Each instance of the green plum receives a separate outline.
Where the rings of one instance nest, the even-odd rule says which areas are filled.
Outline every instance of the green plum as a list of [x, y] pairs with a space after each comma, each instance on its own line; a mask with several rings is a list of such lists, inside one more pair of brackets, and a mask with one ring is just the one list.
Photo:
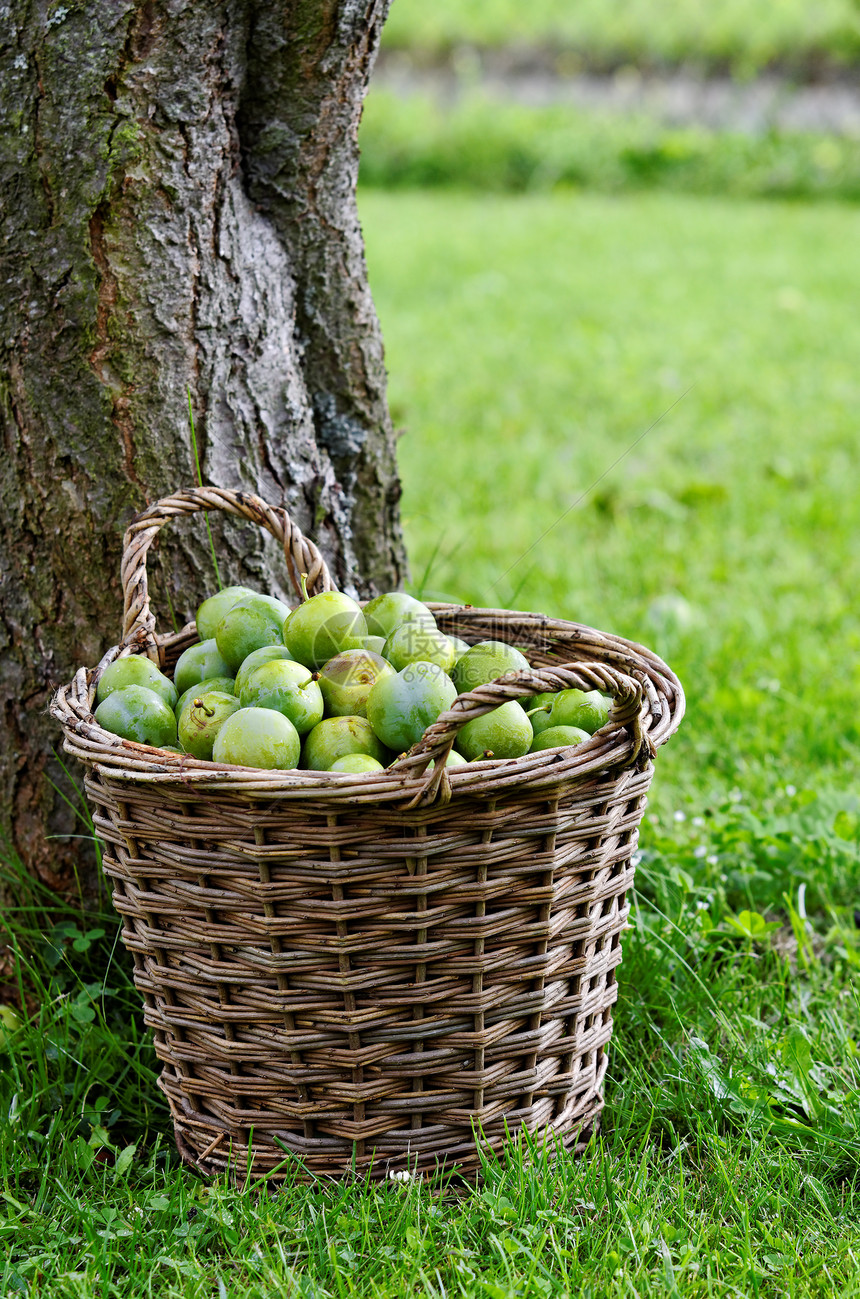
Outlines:
[[214, 762], [257, 768], [290, 770], [297, 767], [301, 750], [301, 740], [293, 724], [280, 713], [271, 709], [249, 707], [239, 709], [223, 723], [215, 739], [212, 757]]
[[394, 672], [392, 665], [379, 655], [364, 648], [345, 651], [329, 660], [320, 671], [319, 682], [327, 715], [342, 716], [353, 715], [366, 716], [367, 697], [377, 680]]
[[195, 620], [200, 641], [214, 638], [218, 625], [228, 610], [241, 599], [258, 593], [243, 585], [233, 585], [225, 588], [202, 602], [197, 611]]
[[145, 686], [132, 684], [112, 691], [98, 706], [95, 713], [95, 721], [105, 729], [125, 739], [154, 747], [173, 746], [177, 741], [177, 728], [175, 715], [163, 698]]
[[268, 595], [260, 595], [258, 598], [264, 602], [271, 610], [274, 615], [281, 619], [282, 624], [292, 611], [291, 607], [278, 598]]
[[161, 672], [153, 661], [141, 655], [132, 655], [114, 660], [103, 672], [97, 685], [96, 701], [99, 705], [114, 692], [132, 686], [142, 686], [154, 692], [172, 709], [176, 705], [178, 692], [173, 682]]
[[367, 716], [375, 732], [386, 745], [398, 753], [407, 750], [420, 739], [427, 727], [452, 705], [457, 693], [451, 678], [436, 664], [428, 662], [411, 663], [394, 675], [381, 678], [371, 690], [367, 703]]
[[367, 633], [365, 618], [357, 603], [344, 593], [336, 591], [326, 591], [313, 596], [290, 613], [283, 627], [283, 641], [297, 661], [314, 670], [321, 668], [329, 659], [346, 650], [362, 648], [363, 640]]
[[174, 710], [178, 723], [183, 712], [190, 702], [202, 693], [214, 690], [228, 694], [235, 694], [235, 680], [230, 676], [209, 678], [189, 687], [179, 698]]
[[[454, 749], [452, 749], [447, 756], [445, 763], [445, 767], [454, 767], [467, 765], [467, 759]], [[432, 760], [428, 765], [428, 770], [435, 770], [435, 760]]]
[[570, 726], [559, 725], [551, 727], [535, 735], [530, 751], [534, 752], [561, 747], [577, 745], [591, 738], [589, 733], [581, 728]]
[[502, 677], [513, 671], [529, 670], [530, 665], [524, 655], [514, 647], [503, 642], [495, 641], [485, 641], [472, 646], [459, 658], [452, 672], [452, 677], [459, 693], [464, 693]]
[[456, 655], [458, 660], [473, 647], [467, 641], [455, 636], [450, 636], [449, 639], [454, 647]]
[[431, 628], [436, 626], [435, 618], [432, 613], [422, 602], [403, 592], [388, 592], [378, 596], [365, 606], [364, 613], [369, 633], [387, 638], [396, 627], [407, 621], [417, 621]]
[[292, 656], [284, 644], [269, 644], [251, 652], [243, 661], [236, 674], [236, 680], [235, 693], [240, 697], [245, 684], [252, 673], [259, 667], [268, 662], [278, 660], [285, 660], [294, 661]]
[[362, 647], [371, 652], [381, 655], [384, 647], [386, 638], [381, 636], [373, 635], [369, 635], [363, 638]]
[[301, 765], [312, 770], [328, 770], [334, 762], [348, 754], [360, 753], [373, 757], [384, 766], [390, 756], [374, 732], [368, 719], [360, 716], [337, 716], [323, 719], [305, 738]]
[[534, 713], [529, 710], [535, 735], [555, 726], [570, 726], [579, 728], [591, 734], [605, 725], [608, 718], [611, 701], [607, 696], [596, 690], [588, 692], [570, 688], [550, 697], [551, 701], [548, 709], [544, 706]]
[[547, 710], [551, 707], [556, 697], [556, 692], [544, 692], [528, 697], [524, 697], [519, 701], [529, 714], [538, 709]]
[[241, 599], [228, 610], [219, 624], [215, 635], [218, 651], [235, 674], [249, 654], [265, 645], [283, 644], [282, 630], [283, 622], [278, 609], [272, 607], [268, 597], [253, 595]]
[[243, 707], [267, 708], [280, 712], [291, 721], [300, 735], [304, 735], [320, 722], [324, 713], [323, 695], [310, 670], [292, 660], [278, 659], [262, 664], [251, 672], [241, 692], [241, 703]]
[[534, 733], [538, 734], [552, 724], [549, 720], [552, 706], [556, 698], [556, 693], [545, 692], [531, 697], [525, 697], [520, 700], [521, 705], [527, 713], [532, 723]]
[[216, 639], [210, 638], [186, 649], [178, 660], [174, 672], [174, 682], [178, 693], [181, 694], [191, 687], [211, 678], [232, 676], [231, 668], [218, 652]]
[[337, 772], [353, 774], [365, 774], [384, 770], [383, 765], [369, 754], [359, 753], [351, 753], [339, 758], [327, 769], [331, 772]]
[[209, 690], [195, 697], [179, 718], [178, 733], [180, 742], [184, 750], [196, 758], [207, 761], [212, 759], [214, 742], [224, 722], [240, 708], [240, 702], [233, 694], [214, 690]]
[[607, 723], [612, 703], [612, 698], [597, 690], [583, 692], [572, 688], [559, 692], [551, 710], [552, 725], [572, 726], [593, 734]]
[[462, 727], [457, 736], [456, 745], [461, 754], [470, 762], [485, 756], [508, 759], [522, 756], [528, 752], [533, 739], [533, 733], [530, 721], [517, 701], [508, 701], [490, 712], [472, 720]]
[[0, 1053], [9, 1050], [12, 1039], [19, 1029], [23, 1027], [23, 1020], [13, 1007], [5, 1004], [0, 1006]]
[[399, 671], [414, 662], [434, 662], [447, 673], [452, 669], [457, 657], [455, 649], [449, 638], [437, 629], [413, 619], [401, 624], [392, 631], [385, 643], [382, 655]]

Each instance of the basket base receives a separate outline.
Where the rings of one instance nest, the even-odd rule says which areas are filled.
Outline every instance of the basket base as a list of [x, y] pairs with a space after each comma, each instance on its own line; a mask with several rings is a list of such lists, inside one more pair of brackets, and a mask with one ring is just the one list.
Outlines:
[[531, 1131], [524, 1125], [496, 1125], [492, 1137], [476, 1131], [472, 1140], [450, 1147], [441, 1158], [437, 1147], [427, 1152], [410, 1149], [408, 1131], [400, 1134], [403, 1143], [401, 1151], [360, 1150], [354, 1142], [351, 1155], [341, 1146], [340, 1154], [323, 1149], [298, 1151], [289, 1150], [285, 1141], [273, 1154], [272, 1147], [243, 1147], [234, 1152], [229, 1134], [208, 1129], [211, 1139], [202, 1144], [202, 1124], [186, 1118], [174, 1122], [175, 1143], [182, 1162], [207, 1178], [226, 1177], [236, 1186], [251, 1183], [307, 1183], [321, 1180], [382, 1182], [388, 1180], [405, 1181], [412, 1177], [451, 1184], [479, 1182], [484, 1168], [513, 1147], [520, 1147], [527, 1162], [551, 1161], [563, 1153], [579, 1157], [599, 1129], [604, 1097], [597, 1095], [575, 1115], [561, 1115], [557, 1120]]

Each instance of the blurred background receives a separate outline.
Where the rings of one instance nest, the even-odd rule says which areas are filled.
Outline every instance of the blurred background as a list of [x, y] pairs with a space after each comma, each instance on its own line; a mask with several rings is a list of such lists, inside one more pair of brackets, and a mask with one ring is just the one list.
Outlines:
[[403, 478], [405, 522], [415, 593], [485, 605], [537, 609], [642, 640], [667, 657], [689, 692], [689, 720], [662, 758], [654, 793], [659, 805], [715, 807], [732, 797], [784, 801], [786, 788], [851, 806], [860, 740], [857, 456], [860, 402], [860, 7], [851, 0], [789, 0], [753, 5], [736, 0], [536, 0], [527, 7], [513, 0], [394, 0], [361, 129], [360, 204], [375, 299], [383, 326]]

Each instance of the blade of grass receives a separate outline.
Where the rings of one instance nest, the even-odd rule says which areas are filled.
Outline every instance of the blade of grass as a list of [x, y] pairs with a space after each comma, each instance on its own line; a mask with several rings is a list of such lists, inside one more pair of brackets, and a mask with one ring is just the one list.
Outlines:
[[[180, 629], [176, 617], [172, 601], [170, 595], [169, 586], [165, 581], [165, 594], [168, 606], [168, 608], [174, 632], [178, 633]], [[208, 518], [207, 520], [207, 529], [208, 527]], [[210, 535], [210, 543], [211, 541], [211, 533]]]

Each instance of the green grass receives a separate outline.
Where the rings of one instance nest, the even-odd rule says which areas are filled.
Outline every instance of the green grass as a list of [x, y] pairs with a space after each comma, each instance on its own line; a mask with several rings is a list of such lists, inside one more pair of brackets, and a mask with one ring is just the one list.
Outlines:
[[666, 126], [646, 116], [590, 111], [559, 105], [539, 108], [508, 103], [476, 91], [467, 92], [449, 106], [419, 93], [405, 97], [374, 88], [366, 101], [360, 136], [363, 184], [386, 188], [449, 187], [479, 191], [539, 192], [573, 188], [615, 193], [656, 189], [722, 196], [860, 200], [860, 150], [855, 139], [784, 130], [750, 133]]
[[429, 596], [541, 610], [647, 641], [671, 658], [689, 692], [689, 722], [664, 755], [661, 789], [701, 804], [737, 785], [758, 796], [777, 785], [851, 784], [860, 752], [859, 507], [853, 470], [857, 435], [860, 265], [852, 211], [835, 206], [738, 205], [653, 195], [621, 200], [590, 195], [507, 198], [364, 192], [362, 200], [372, 284], [385, 333], [394, 418], [406, 429], [398, 447], [405, 486], [403, 508], [416, 588]]
[[582, 1160], [527, 1161], [515, 1150], [476, 1187], [293, 1185], [274, 1195], [201, 1182], [178, 1165], [128, 969], [109, 913], [49, 913], [47, 893], [17, 884], [18, 907], [4, 917], [16, 944], [20, 987], [8, 985], [0, 1001], [27, 1003], [0, 1050], [0, 1293], [48, 1296], [437, 1296], [442, 1299], [680, 1296], [860, 1296], [860, 934], [852, 914], [860, 892], [860, 800], [855, 788], [858, 744], [856, 431], [859, 259], [850, 211], [835, 206], [739, 205], [663, 197], [386, 195], [365, 191], [361, 201], [372, 279], [386, 337], [405, 486], [405, 522], [417, 591], [568, 616], [645, 640], [667, 655], [688, 687], [690, 710], [682, 731], [660, 755], [639, 863], [634, 927], [626, 934], [603, 1134]]
[[813, 5], [804, 0], [783, 0], [751, 6], [740, 0], [673, 0], [669, 6], [657, 0], [551, 0], [529, 5], [509, 0], [394, 0], [383, 38], [385, 47], [408, 51], [421, 59], [437, 58], [462, 45], [485, 47], [518, 46], [542, 47], [571, 64], [571, 54], [579, 54], [590, 66], [631, 61], [727, 64], [743, 75], [774, 62], [792, 66], [824, 60], [843, 64], [855, 60], [860, 42], [859, 10], [853, 0], [821, 0]]
[[[642, 891], [627, 946], [604, 1134], [584, 1159], [526, 1160], [515, 1149], [505, 1164], [488, 1163], [482, 1184], [473, 1188], [348, 1184], [290, 1185], [270, 1196], [256, 1186], [206, 1185], [177, 1165], [154, 1083], [156, 1061], [137, 1030], [126, 960], [117, 955], [104, 973], [105, 950], [93, 930], [114, 928], [110, 915], [70, 916], [58, 926], [46, 922], [41, 899], [30, 896], [11, 921], [21, 959], [39, 1003], [31, 1021], [7, 1039], [2, 1078], [0, 1141], [0, 1292], [63, 1296], [354, 1295], [510, 1296], [817, 1295], [859, 1295], [858, 1160], [860, 1137], [857, 974], [860, 948], [851, 920], [835, 913], [813, 945], [798, 921], [799, 948], [743, 936], [749, 918], [730, 909], [746, 892], [728, 861], [757, 846], [749, 814], [733, 805], [718, 810], [707, 829], [693, 825], [654, 837], [641, 869]], [[847, 865], [857, 879], [857, 836], [830, 849], [819, 865], [819, 888], [827, 892]], [[692, 879], [705, 838], [730, 869], [728, 886]], [[789, 814], [784, 842], [802, 830], [803, 811]]]

